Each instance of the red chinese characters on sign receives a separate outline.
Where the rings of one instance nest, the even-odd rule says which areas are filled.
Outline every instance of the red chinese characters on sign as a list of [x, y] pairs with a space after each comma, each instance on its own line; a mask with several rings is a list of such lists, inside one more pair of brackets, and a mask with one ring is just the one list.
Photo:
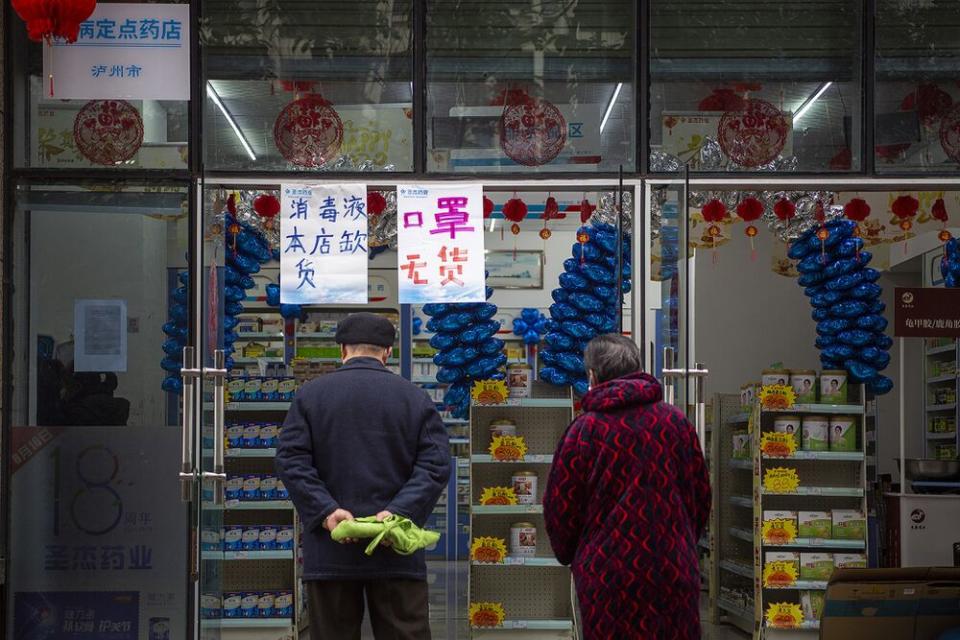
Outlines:
[[468, 251], [459, 247], [454, 247], [448, 251], [448, 247], [444, 246], [441, 250], [438, 255], [442, 262], [440, 266], [441, 286], [446, 286], [449, 284], [454, 284], [463, 287], [464, 283], [462, 279], [464, 265], [468, 260]]
[[426, 261], [421, 261], [421, 256], [418, 254], [410, 254], [406, 256], [407, 263], [401, 266], [401, 269], [407, 272], [407, 278], [413, 281], [414, 284], [419, 285], [425, 285], [429, 283], [429, 281], [420, 277], [420, 269], [424, 269], [427, 265]]
[[430, 230], [430, 235], [448, 233], [451, 239], [456, 239], [456, 232], [473, 232], [474, 228], [467, 225], [469, 218], [469, 213], [462, 208], [467, 205], [468, 199], [464, 197], [437, 198], [437, 208], [442, 210], [434, 215], [436, 227]]
[[777, 158], [786, 145], [789, 128], [788, 121], [782, 112], [767, 101], [755, 99], [745, 100], [744, 109], [725, 112], [718, 125], [718, 135], [719, 143], [724, 153], [732, 162], [743, 167], [757, 167], [768, 163]]

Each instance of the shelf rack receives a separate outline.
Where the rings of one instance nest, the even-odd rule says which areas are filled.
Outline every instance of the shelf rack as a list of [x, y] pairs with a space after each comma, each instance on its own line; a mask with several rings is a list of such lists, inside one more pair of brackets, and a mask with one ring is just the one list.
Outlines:
[[945, 342], [941, 338], [925, 339], [924, 378], [924, 396], [925, 410], [923, 432], [923, 449], [925, 458], [956, 458], [960, 444], [957, 427], [960, 422], [960, 415], [956, 399], [960, 389], [958, 385], [958, 371], [960, 371], [960, 357], [956, 341]]
[[[514, 637], [533, 638], [575, 638], [572, 580], [569, 569], [561, 565], [553, 555], [544, 526], [542, 497], [556, 445], [573, 417], [573, 402], [569, 396], [561, 396], [562, 390], [535, 382], [532, 399], [511, 399], [503, 405], [472, 405], [470, 415], [470, 536], [489, 536], [503, 539], [509, 551], [511, 523], [529, 521], [537, 528], [537, 549], [534, 557], [508, 557], [503, 564], [469, 562], [468, 602], [499, 602], [504, 606], [506, 617], [503, 627], [496, 629], [471, 629], [470, 638]], [[534, 505], [478, 505], [479, 498], [485, 487], [510, 486], [514, 471], [535, 469], [539, 479]], [[495, 462], [489, 454], [489, 424], [495, 419], [512, 419], [517, 425], [517, 435], [524, 436], [528, 451], [525, 461]]]

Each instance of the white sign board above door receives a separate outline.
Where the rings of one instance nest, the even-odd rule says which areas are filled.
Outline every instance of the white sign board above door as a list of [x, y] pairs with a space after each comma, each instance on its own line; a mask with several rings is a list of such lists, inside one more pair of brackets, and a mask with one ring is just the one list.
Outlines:
[[55, 40], [52, 46], [43, 45], [43, 71], [47, 84], [44, 97], [59, 99], [125, 99], [190, 100], [190, 4], [164, 4], [100, 3], [88, 20], [81, 23], [78, 41], [72, 44]]

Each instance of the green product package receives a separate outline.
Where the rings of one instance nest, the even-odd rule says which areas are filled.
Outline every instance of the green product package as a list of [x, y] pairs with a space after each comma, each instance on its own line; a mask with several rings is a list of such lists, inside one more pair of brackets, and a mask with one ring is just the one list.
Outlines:
[[856, 418], [845, 416], [836, 416], [831, 419], [830, 424], [830, 450], [848, 452], [857, 451], [857, 422]]
[[365, 517], [342, 521], [331, 533], [332, 539], [339, 542], [352, 538], [357, 539], [372, 539], [365, 550], [366, 555], [371, 556], [384, 539], [390, 542], [390, 548], [395, 552], [402, 555], [410, 555], [419, 550], [436, 544], [439, 540], [440, 534], [417, 527], [410, 519], [394, 515], [379, 522], [375, 516]]
[[798, 535], [802, 538], [807, 538], [830, 539], [832, 524], [830, 512], [800, 511], [798, 514]]
[[825, 581], [829, 580], [834, 570], [834, 560], [832, 555], [827, 553], [800, 553], [800, 579], [804, 580]]
[[834, 539], [851, 540], [865, 540], [866, 520], [862, 512], [855, 510], [832, 510], [832, 536]]

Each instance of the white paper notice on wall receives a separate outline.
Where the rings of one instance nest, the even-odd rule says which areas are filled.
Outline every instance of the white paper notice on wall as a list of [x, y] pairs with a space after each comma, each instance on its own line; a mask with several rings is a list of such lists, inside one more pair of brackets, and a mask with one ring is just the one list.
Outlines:
[[281, 184], [281, 272], [280, 276], [281, 302], [285, 304], [363, 304], [367, 303], [368, 241], [368, 224], [366, 206], [366, 184], [332, 185]]
[[484, 237], [481, 184], [460, 184], [446, 185], [398, 185], [398, 258], [399, 302], [403, 304], [447, 303], [472, 303], [485, 301]]
[[44, 79], [52, 79], [52, 87], [45, 86], [44, 97], [58, 99], [127, 99], [190, 100], [190, 4], [99, 3], [90, 18], [81, 23], [78, 40], [72, 44], [55, 40], [52, 46], [42, 46]]
[[79, 299], [74, 302], [74, 370], [78, 372], [125, 372], [127, 368], [127, 309], [125, 300], [109, 300]]

